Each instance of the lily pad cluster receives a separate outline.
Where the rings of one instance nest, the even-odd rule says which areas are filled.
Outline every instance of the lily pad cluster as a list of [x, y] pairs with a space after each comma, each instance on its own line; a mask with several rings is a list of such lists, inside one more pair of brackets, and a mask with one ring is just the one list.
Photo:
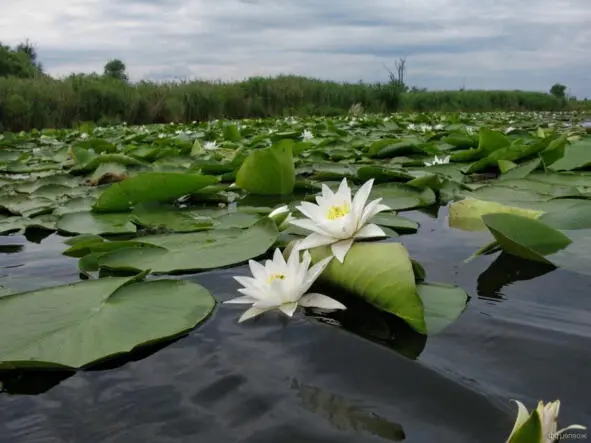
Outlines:
[[[469, 297], [460, 287], [428, 283], [423, 269], [397, 237], [421, 232], [417, 223], [399, 212], [448, 204], [451, 228], [488, 231], [491, 239], [477, 254], [502, 250], [513, 255], [558, 266], [580, 261], [591, 224], [591, 172], [591, 138], [579, 123], [585, 117], [574, 114], [498, 113], [490, 114], [406, 114], [304, 119], [287, 118], [158, 125], [143, 127], [81, 125], [77, 130], [47, 130], [0, 135], [0, 233], [6, 235], [44, 231], [69, 237], [64, 255], [79, 258], [79, 268], [87, 280], [60, 289], [52, 288], [0, 297], [0, 312], [9, 332], [0, 336], [0, 364], [9, 367], [59, 365], [77, 368], [141, 345], [183, 333], [205, 320], [215, 303], [212, 295], [196, 283], [174, 283], [180, 280], [144, 280], [152, 274], [182, 274], [233, 266], [270, 255], [274, 250], [308, 234], [296, 226], [279, 225], [269, 214], [284, 204], [295, 214], [301, 201], [314, 201], [325, 185], [336, 188], [344, 177], [354, 189], [373, 179], [370, 199], [379, 199], [390, 208], [372, 219], [388, 236], [385, 241], [359, 242], [352, 246], [345, 262], [331, 261], [319, 279], [362, 298], [374, 306], [401, 318], [420, 334], [436, 333], [454, 321], [461, 313]], [[84, 352], [39, 341], [45, 333], [39, 324], [75, 335], [102, 337], [109, 328], [129, 338], [115, 342], [88, 338]], [[128, 328], [130, 322], [167, 322], [167, 328]], [[310, 250], [314, 261], [322, 260], [326, 247]], [[106, 277], [113, 272], [134, 275], [130, 277]], [[172, 289], [152, 291], [169, 284]]]

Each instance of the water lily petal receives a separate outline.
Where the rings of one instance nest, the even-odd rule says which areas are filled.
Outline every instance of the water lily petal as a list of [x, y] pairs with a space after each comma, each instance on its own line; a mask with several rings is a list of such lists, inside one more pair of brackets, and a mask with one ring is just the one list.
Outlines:
[[261, 288], [241, 288], [236, 291], [238, 292], [246, 296], [247, 296], [251, 297], [254, 301], [259, 300], [264, 297], [267, 291], [266, 291]]
[[296, 207], [301, 213], [310, 219], [316, 221], [323, 219], [324, 217], [323, 211], [321, 207], [312, 203], [304, 201], [300, 205]]
[[360, 230], [355, 234], [355, 238], [369, 238], [386, 237], [387, 235], [382, 228], [375, 224], [367, 224]]
[[315, 247], [328, 245], [334, 243], [337, 239], [330, 237], [318, 234], [319, 233], [312, 233], [302, 240], [297, 246], [299, 250], [303, 250], [310, 249]]
[[332, 255], [321, 260], [309, 269], [305, 270], [305, 274], [302, 279], [302, 283], [300, 287], [300, 290], [302, 294], [308, 291], [308, 290], [320, 276], [325, 269], [333, 258]]
[[305, 295], [300, 299], [299, 304], [304, 307], [310, 307], [323, 309], [330, 310], [342, 309], [342, 310], [346, 309], [346, 306], [330, 297], [319, 293], [310, 293]]
[[222, 302], [225, 304], [251, 304], [255, 302], [256, 302], [256, 298], [246, 295], [245, 296], [241, 296]]
[[345, 202], [350, 203], [351, 201], [351, 190], [349, 186], [348, 185], [346, 177], [344, 177], [341, 182], [337, 191], [336, 196], [338, 196], [339, 201], [340, 200], [344, 200]]
[[321, 186], [322, 188], [322, 197], [327, 201], [333, 198], [335, 194], [333, 192], [327, 185], [323, 183]]
[[298, 304], [297, 302], [291, 302], [289, 303], [285, 303], [280, 306], [279, 305], [279, 310], [285, 314], [290, 317], [292, 317], [297, 308]]
[[266, 279], [267, 273], [265, 267], [260, 263], [253, 260], [249, 260], [248, 262], [250, 270], [254, 278], [258, 280], [262, 280]]
[[343, 263], [346, 255], [353, 243], [353, 238], [347, 239], [336, 242], [331, 245], [331, 249], [335, 257], [339, 262]]
[[381, 197], [370, 202], [365, 208], [358, 222], [358, 228], [364, 225], [369, 221], [376, 215], [381, 212], [392, 210], [389, 206], [381, 204], [380, 203], [382, 199]]
[[363, 212], [364, 207], [371, 192], [372, 187], [374, 182], [373, 178], [363, 184], [357, 191], [353, 199], [352, 205], [354, 213], [360, 216]]
[[269, 310], [271, 310], [266, 308], [261, 308], [251, 307], [246, 311], [244, 312], [240, 318], [239, 317], [238, 323], [240, 323], [260, 315]]
[[518, 413], [513, 429], [510, 434], [509, 441], [515, 433], [528, 419], [530, 414], [524, 404], [517, 400], [512, 400], [517, 404], [518, 408]]
[[330, 234], [324, 230], [323, 227], [314, 221], [309, 219], [294, 219], [289, 223], [300, 228], [317, 233], [324, 236], [328, 236]]
[[287, 267], [287, 264], [279, 248], [276, 248], [273, 255], [273, 263], [279, 265], [278, 267]]
[[240, 284], [246, 288], [248, 288], [256, 286], [256, 284], [257, 280], [251, 277], [243, 276], [233, 276], [234, 280], [235, 280]]

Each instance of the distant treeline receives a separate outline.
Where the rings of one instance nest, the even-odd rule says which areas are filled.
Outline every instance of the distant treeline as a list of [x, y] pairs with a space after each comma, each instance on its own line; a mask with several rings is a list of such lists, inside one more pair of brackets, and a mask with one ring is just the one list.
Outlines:
[[240, 118], [319, 115], [341, 115], [347, 112], [353, 104], [360, 102], [366, 112], [427, 111], [539, 111], [564, 109], [568, 103], [549, 94], [519, 91], [461, 91], [403, 92], [394, 84], [344, 84], [293, 76], [281, 76], [273, 78], [252, 78], [241, 82], [229, 83], [196, 81], [179, 83], [162, 83], [142, 82], [134, 84], [120, 79], [93, 74], [89, 75], [73, 75], [62, 80], [56, 80], [47, 76], [39, 76], [32, 78], [0, 77], [0, 131], [15, 131], [24, 129], [70, 127], [80, 121], [92, 121], [102, 124], [125, 122], [132, 124], [203, 121], [218, 118], [236, 119]]
[[116, 124], [124, 121], [130, 124], [203, 121], [218, 118], [235, 119], [239, 118], [322, 115], [333, 116], [346, 114], [352, 105], [360, 103], [365, 112], [427, 111], [544, 111], [586, 106], [588, 102], [569, 101], [565, 94], [567, 87], [558, 83], [552, 86], [550, 93], [515, 91], [429, 91], [407, 87], [403, 79], [404, 63], [399, 64], [403, 72], [391, 73], [388, 83], [365, 84], [361, 83], [345, 84], [294, 76], [280, 76], [272, 78], [255, 77], [241, 82], [230, 83], [199, 81], [161, 83], [145, 82], [133, 83], [129, 82], [125, 64], [119, 59], [110, 60], [105, 66], [102, 74], [73, 74], [64, 79], [54, 79], [44, 73], [34, 46], [27, 40], [13, 48], [0, 44], [0, 131], [71, 127], [82, 121], [92, 121], [99, 124]]

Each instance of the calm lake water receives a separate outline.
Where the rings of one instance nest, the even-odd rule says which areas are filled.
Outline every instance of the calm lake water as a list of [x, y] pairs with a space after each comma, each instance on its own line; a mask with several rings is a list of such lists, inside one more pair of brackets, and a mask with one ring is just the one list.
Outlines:
[[[397, 441], [424, 443], [503, 443], [512, 429], [516, 413], [513, 397], [532, 407], [540, 400], [562, 400], [560, 423], [591, 425], [591, 277], [562, 270], [549, 270], [541, 265], [498, 255], [477, 258], [467, 264], [461, 262], [486, 242], [487, 234], [457, 231], [447, 228], [446, 209], [442, 207], [437, 218], [416, 211], [403, 214], [421, 223], [419, 234], [400, 237], [413, 257], [423, 264], [429, 280], [461, 285], [472, 297], [460, 319], [438, 335], [425, 339], [387, 316], [355, 300], [346, 300], [349, 310], [320, 318], [300, 312], [290, 321], [274, 312], [240, 325], [235, 322], [245, 307], [219, 304], [208, 321], [187, 336], [151, 354], [147, 352], [60, 380], [56, 374], [1, 376], [6, 392], [0, 394], [0, 443], [16, 443], [130, 443], [209, 442], [288, 443], [355, 443]], [[0, 283], [20, 291], [78, 280], [77, 260], [59, 255], [65, 248], [60, 237], [54, 234], [35, 244], [20, 236], [0, 237]], [[185, 276], [207, 287], [220, 302], [236, 296], [237, 283], [230, 277], [249, 273], [246, 267]]]

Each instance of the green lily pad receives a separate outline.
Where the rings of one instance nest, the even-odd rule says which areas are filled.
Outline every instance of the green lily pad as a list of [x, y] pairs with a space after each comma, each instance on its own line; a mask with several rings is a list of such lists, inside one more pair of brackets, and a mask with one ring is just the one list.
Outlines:
[[449, 207], [448, 216], [448, 223], [450, 227], [467, 231], [482, 231], [487, 229], [485, 224], [482, 219], [482, 215], [494, 213], [503, 213], [516, 214], [531, 218], [539, 218], [544, 212], [540, 210], [529, 209], [504, 205], [498, 202], [481, 200], [471, 198], [467, 198], [462, 200], [451, 203]]
[[172, 201], [184, 195], [190, 194], [210, 185], [217, 183], [217, 177], [186, 173], [149, 172], [140, 174], [109, 186], [98, 198], [92, 209], [97, 212], [116, 212], [127, 211], [139, 203]]
[[145, 248], [139, 248], [119, 249], [115, 251], [106, 253], [99, 258], [100, 268], [123, 271], [151, 269], [153, 273], [171, 273], [195, 271], [217, 268], [241, 263], [264, 254], [269, 250], [279, 237], [279, 232], [274, 222], [268, 218], [264, 218], [246, 230], [239, 229], [217, 230], [192, 233], [151, 236], [141, 237], [142, 241], [165, 249]]
[[140, 346], [175, 337], [193, 328], [207, 317], [215, 305], [215, 301], [207, 289], [195, 283], [179, 280], [137, 281], [142, 275], [131, 278], [105, 278], [0, 297], [0, 368], [6, 369], [21, 368], [80, 368], [105, 358], [129, 352]]
[[429, 188], [419, 189], [404, 184], [396, 183], [384, 183], [373, 186], [369, 199], [382, 198], [382, 203], [394, 210], [399, 210], [410, 209], [418, 207], [430, 206], [436, 202], [436, 196], [433, 190]]
[[87, 211], [77, 212], [67, 213], [59, 217], [56, 223], [56, 228], [61, 231], [73, 234], [118, 234], [135, 233], [138, 228], [131, 222], [129, 213], [98, 213]]
[[537, 220], [514, 214], [498, 214], [487, 214], [482, 216], [482, 220], [493, 235], [496, 241], [505, 252], [529, 260], [538, 261], [552, 265], [552, 263], [543, 256], [552, 254], [568, 246], [572, 242], [569, 238], [559, 231]]
[[295, 184], [295, 171], [292, 152], [293, 140], [284, 140], [271, 147], [252, 151], [244, 161], [236, 175], [236, 184], [241, 188], [253, 194], [268, 195], [278, 195], [289, 194], [293, 191]]
[[[333, 259], [319, 278], [359, 296], [378, 308], [401, 318], [419, 333], [426, 334], [426, 326], [423, 305], [417, 291], [412, 263], [404, 246], [399, 243], [355, 243], [348, 252], [343, 263]], [[321, 247], [310, 250], [314, 263], [331, 254], [329, 247]]]

